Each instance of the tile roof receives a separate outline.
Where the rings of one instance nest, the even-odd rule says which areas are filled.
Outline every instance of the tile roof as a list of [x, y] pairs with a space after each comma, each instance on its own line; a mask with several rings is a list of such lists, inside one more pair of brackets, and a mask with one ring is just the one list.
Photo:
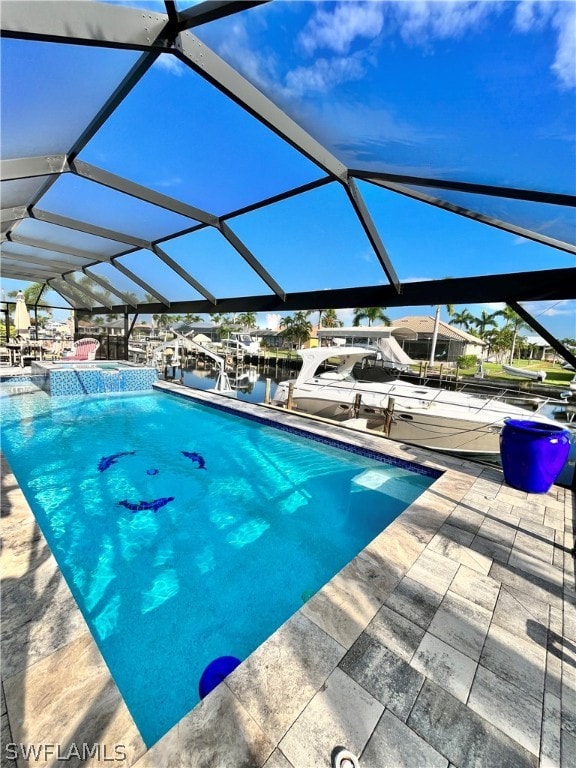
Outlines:
[[[394, 319], [393, 324], [396, 327], [406, 328], [414, 331], [419, 334], [428, 335], [433, 335], [435, 319], [433, 316], [408, 316], [398, 319]], [[446, 338], [478, 344], [483, 346], [487, 343], [475, 336], [440, 320], [439, 322], [438, 335], [441, 338]]]

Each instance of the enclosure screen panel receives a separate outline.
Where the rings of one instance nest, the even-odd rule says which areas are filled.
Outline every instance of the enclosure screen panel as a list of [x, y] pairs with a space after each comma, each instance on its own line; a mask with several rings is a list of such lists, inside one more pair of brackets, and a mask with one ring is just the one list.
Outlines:
[[[163, 54], [143, 80], [139, 82], [80, 155], [81, 159], [219, 216], [322, 176], [318, 168], [233, 102], [171, 55]], [[145, 130], [134, 130], [134, 126], [140, 126], [145, 113]]]
[[3, 159], [66, 153], [138, 58], [139, 53], [102, 48], [17, 40], [3, 38], [0, 46], [2, 105], [1, 138]]
[[337, 184], [331, 184], [302, 195], [297, 199], [291, 198], [236, 218], [230, 222], [235, 231], [280, 284], [289, 292], [319, 290], [374, 284], [387, 284], [388, 280], [342, 187]]
[[223, 236], [213, 228], [206, 228], [163, 244], [162, 248], [190, 274], [215, 296], [219, 298], [264, 294], [273, 292], [267, 285]]
[[67, 174], [59, 179], [42, 199], [42, 208], [51, 212], [82, 221], [88, 219], [91, 224], [146, 240], [155, 240], [168, 234], [196, 225], [197, 221], [170, 211], [72, 174]]

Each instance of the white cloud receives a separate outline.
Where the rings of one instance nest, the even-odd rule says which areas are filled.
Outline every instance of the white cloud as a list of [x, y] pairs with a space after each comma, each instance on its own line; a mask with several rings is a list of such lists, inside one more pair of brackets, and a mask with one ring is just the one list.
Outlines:
[[394, 4], [394, 12], [401, 36], [407, 42], [415, 44], [424, 44], [433, 39], [459, 37], [471, 30], [475, 31], [482, 28], [486, 19], [493, 14], [500, 11], [502, 3], [495, 1], [477, 0], [473, 2], [466, 0], [448, 0], [444, 2], [437, 2], [433, 0], [413, 0], [409, 2], [398, 2]]
[[[329, 12], [320, 6], [300, 34], [297, 43], [304, 55], [311, 56], [319, 50], [331, 51], [339, 56], [348, 55], [354, 44], [370, 42], [382, 34], [390, 35], [396, 30], [407, 44], [426, 46], [435, 40], [461, 37], [465, 34], [482, 30], [490, 18], [501, 13], [511, 5], [501, 0], [415, 0], [387, 3], [346, 1], [338, 3]], [[576, 88], [576, 4], [567, 0], [518, 0], [515, 6], [513, 27], [515, 32], [524, 33], [544, 30], [550, 26], [556, 33], [556, 50], [552, 69], [563, 88]], [[331, 85], [341, 82], [334, 78]]]
[[516, 30], [522, 33], [528, 33], [541, 30], [550, 25], [555, 31], [557, 35], [557, 44], [554, 61], [551, 67], [563, 88], [570, 89], [576, 87], [576, 5], [572, 2], [553, 2], [549, 0], [520, 0], [516, 9], [514, 21]]
[[576, 323], [575, 316], [576, 302], [573, 300], [565, 300], [552, 303], [548, 302], [529, 302], [523, 303], [524, 309], [536, 318], [543, 317], [571, 317], [573, 321], [573, 333], [576, 333]]
[[181, 61], [171, 54], [164, 53], [159, 56], [154, 63], [153, 66], [163, 70], [168, 73], [180, 77], [189, 69]]
[[557, 12], [551, 24], [557, 31], [558, 35], [556, 55], [552, 68], [564, 88], [576, 88], [576, 6], [572, 4], [567, 4]]
[[352, 325], [353, 321], [354, 314], [354, 310], [351, 308], [345, 309], [337, 310], [337, 315], [339, 319], [343, 322], [344, 326], [348, 327]]
[[180, 176], [173, 176], [157, 181], [155, 186], [162, 188], [171, 188], [179, 186], [183, 180]]
[[239, 69], [249, 81], [265, 90], [275, 86], [279, 78], [277, 71], [277, 63], [273, 52], [265, 53], [261, 50], [255, 49], [250, 39], [244, 19], [237, 17], [226, 30], [226, 36], [218, 41], [217, 48], [220, 56], [230, 62]]
[[324, 58], [317, 59], [311, 66], [298, 67], [288, 72], [283, 90], [284, 94], [292, 98], [315, 92], [328, 92], [341, 83], [362, 79], [365, 73], [365, 65], [361, 56], [352, 56], [348, 57], [334, 57], [330, 59]]
[[[227, 61], [231, 62], [253, 83], [264, 91], [291, 101], [313, 94], [331, 92], [341, 84], [361, 79], [376, 62], [378, 39], [384, 36], [391, 39], [398, 34], [407, 44], [428, 47], [437, 39], [457, 38], [484, 30], [489, 20], [509, 8], [514, 8], [512, 32], [520, 34], [552, 28], [556, 31], [557, 46], [551, 67], [563, 87], [576, 86], [575, 56], [576, 3], [550, 0], [520, 0], [512, 4], [503, 0], [398, 0], [389, 3], [357, 0], [343, 0], [329, 5], [320, 3], [296, 39], [296, 46], [302, 60], [298, 63], [291, 57], [281, 59], [272, 46], [256, 46], [250, 36], [257, 30], [261, 33], [272, 20], [269, 14], [256, 15], [250, 18], [239, 15], [224, 26], [225, 33], [209, 35], [207, 41]], [[171, 56], [161, 55], [157, 65], [179, 75], [183, 65]], [[290, 3], [278, 3], [270, 12], [290, 12]]]
[[344, 102], [325, 102], [320, 104], [310, 105], [304, 114], [307, 123], [318, 126], [329, 126], [329, 135], [324, 139], [334, 145], [348, 142], [351, 136], [362, 137], [363, 145], [397, 143], [408, 145], [426, 142], [440, 138], [438, 133], [423, 129], [397, 117], [391, 109], [387, 109], [381, 105], [354, 101]]
[[374, 2], [356, 2], [350, 0], [337, 4], [332, 10], [326, 11], [321, 5], [298, 37], [298, 46], [306, 55], [311, 56], [319, 49], [327, 49], [339, 54], [347, 54], [357, 38], [362, 38], [370, 40], [378, 36], [382, 28], [385, 5]]
[[266, 314], [265, 319], [265, 328], [273, 330], [277, 330], [282, 319], [282, 315], [278, 314]]
[[521, 0], [517, 3], [514, 21], [516, 29], [522, 32], [528, 32], [535, 29], [543, 29], [548, 22], [553, 11], [553, 4], [549, 2], [543, 3], [538, 0]]

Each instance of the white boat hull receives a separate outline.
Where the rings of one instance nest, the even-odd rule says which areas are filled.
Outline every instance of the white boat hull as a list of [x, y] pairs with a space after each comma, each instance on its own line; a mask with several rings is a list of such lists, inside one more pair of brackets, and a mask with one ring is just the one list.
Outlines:
[[[500, 451], [499, 437], [506, 418], [538, 420], [550, 424], [554, 422], [522, 407], [509, 404], [498, 398], [487, 398], [479, 395], [422, 386], [397, 379], [382, 381], [373, 381], [363, 374], [364, 362], [360, 370], [356, 370], [357, 362], [365, 359], [365, 350], [354, 348], [343, 348], [334, 354], [331, 350], [306, 350], [299, 352], [303, 358], [302, 368], [295, 382], [280, 382], [274, 396], [273, 404], [286, 405], [290, 396], [295, 410], [337, 421], [365, 427], [385, 434], [392, 439], [431, 449], [474, 455], [498, 455]], [[318, 363], [337, 356], [341, 362], [337, 368], [320, 372]]]
[[[499, 437], [503, 423], [494, 424], [486, 421], [472, 421], [461, 418], [452, 418], [448, 419], [433, 413], [407, 412], [396, 406], [391, 422], [389, 433], [386, 435], [386, 418], [383, 409], [366, 408], [361, 406], [358, 412], [358, 427], [363, 421], [365, 428], [381, 432], [391, 439], [433, 449], [461, 453], [499, 455]], [[294, 402], [294, 410], [341, 422], [347, 422], [353, 418], [350, 404], [328, 401], [311, 397], [295, 397]]]
[[546, 374], [544, 371], [540, 371], [518, 368], [514, 366], [502, 364], [502, 368], [504, 372], [515, 377], [525, 379], [543, 382], [546, 378]]

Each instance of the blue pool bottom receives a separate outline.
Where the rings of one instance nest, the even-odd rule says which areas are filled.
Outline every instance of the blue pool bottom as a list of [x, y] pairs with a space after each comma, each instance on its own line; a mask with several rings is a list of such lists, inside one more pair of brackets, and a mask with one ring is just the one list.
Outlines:
[[411, 472], [410, 465], [399, 466], [305, 438], [293, 431], [282, 431], [226, 412], [156, 392], [55, 398], [42, 393], [3, 398], [2, 436], [5, 453], [146, 744], [150, 746], [199, 702], [200, 677], [212, 661], [226, 655], [243, 660], [299, 608], [433, 482], [434, 476]]

